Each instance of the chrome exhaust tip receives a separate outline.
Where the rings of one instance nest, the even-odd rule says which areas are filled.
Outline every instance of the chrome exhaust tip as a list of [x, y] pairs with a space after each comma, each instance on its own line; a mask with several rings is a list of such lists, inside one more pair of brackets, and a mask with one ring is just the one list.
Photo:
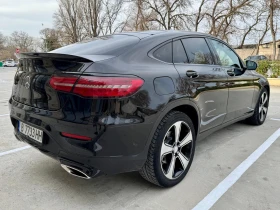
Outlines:
[[76, 168], [62, 164], [61, 163], [61, 167], [70, 174], [77, 177], [85, 179], [91, 179], [91, 177], [87, 175], [87, 174], [80, 170]]

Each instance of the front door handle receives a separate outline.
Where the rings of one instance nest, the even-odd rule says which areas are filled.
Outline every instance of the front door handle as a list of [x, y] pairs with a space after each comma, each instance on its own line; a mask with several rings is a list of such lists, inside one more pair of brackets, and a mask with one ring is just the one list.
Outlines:
[[191, 70], [187, 70], [186, 73], [187, 76], [191, 78], [195, 78], [198, 77], [198, 73], [195, 71]]
[[227, 69], [227, 74], [230, 76], [235, 76], [235, 74], [234, 69], [229, 69], [228, 71]]

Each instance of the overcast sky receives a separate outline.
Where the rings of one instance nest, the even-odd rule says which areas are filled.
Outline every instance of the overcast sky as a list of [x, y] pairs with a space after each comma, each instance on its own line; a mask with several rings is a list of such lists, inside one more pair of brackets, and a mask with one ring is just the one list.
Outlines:
[[52, 19], [53, 13], [58, 9], [58, 4], [56, 0], [0, 0], [0, 31], [5, 35], [10, 35], [14, 31], [25, 31], [30, 35], [35, 37], [39, 37], [39, 32], [41, 29], [49, 27], [49, 28], [53, 27], [53, 17]]

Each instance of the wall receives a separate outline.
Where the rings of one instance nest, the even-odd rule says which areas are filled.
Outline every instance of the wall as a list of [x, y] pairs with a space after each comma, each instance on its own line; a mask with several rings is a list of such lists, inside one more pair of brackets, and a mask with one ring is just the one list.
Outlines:
[[[270, 43], [268, 44], [268, 48], [264, 47], [267, 45], [261, 45], [259, 51], [259, 55], [263, 55], [267, 56], [270, 60], [272, 58], [273, 50], [273, 45], [274, 44]], [[278, 48], [278, 44], [279, 46], [280, 44], [279, 40], [277, 43], [276, 41], [276, 47], [277, 45], [276, 52], [276, 59], [279, 60], [280, 58], [280, 48]]]
[[[270, 59], [272, 58], [273, 50], [273, 45], [274, 44], [270, 43], [268, 44], [268, 48], [266, 48], [266, 45], [261, 45], [259, 49], [259, 55], [263, 55]], [[254, 49], [250, 48], [252, 49], [235, 49], [235, 50], [239, 56], [243, 59], [247, 58], [247, 57], [252, 55], [256, 55], [256, 51], [255, 47]], [[280, 45], [280, 41], [276, 42], [276, 44], [277, 48], [276, 49], [276, 59], [279, 60], [280, 60], [280, 48], [277, 47]]]
[[257, 54], [256, 53], [256, 49], [235, 49], [235, 50], [237, 53], [241, 58], [242, 60], [243, 58], [243, 60], [249, 56]]

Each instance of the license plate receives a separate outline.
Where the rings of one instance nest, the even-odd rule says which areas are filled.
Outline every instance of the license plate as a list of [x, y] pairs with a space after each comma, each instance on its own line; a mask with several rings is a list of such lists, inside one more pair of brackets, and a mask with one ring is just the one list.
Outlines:
[[19, 123], [19, 132], [40, 143], [42, 143], [43, 137], [43, 131], [36, 128], [27, 124], [20, 122]]

